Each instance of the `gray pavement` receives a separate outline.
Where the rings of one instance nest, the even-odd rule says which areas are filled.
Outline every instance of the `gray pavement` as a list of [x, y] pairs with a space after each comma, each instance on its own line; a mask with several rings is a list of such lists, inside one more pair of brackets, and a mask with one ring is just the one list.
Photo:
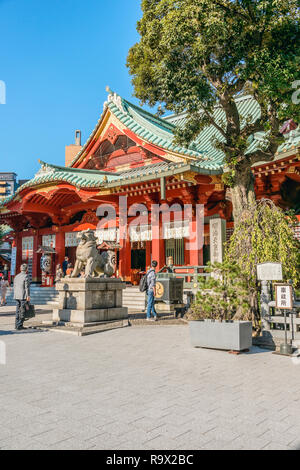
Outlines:
[[14, 318], [10, 307], [0, 309], [0, 340], [5, 342], [7, 357], [6, 365], [0, 365], [0, 449], [152, 449], [300, 449], [300, 367], [289, 358], [274, 355], [270, 352], [254, 348], [249, 353], [236, 356], [220, 351], [190, 348], [188, 325], [161, 326], [152, 324], [115, 330], [85, 337], [78, 337], [61, 333], [30, 330], [16, 333], [12, 330]]

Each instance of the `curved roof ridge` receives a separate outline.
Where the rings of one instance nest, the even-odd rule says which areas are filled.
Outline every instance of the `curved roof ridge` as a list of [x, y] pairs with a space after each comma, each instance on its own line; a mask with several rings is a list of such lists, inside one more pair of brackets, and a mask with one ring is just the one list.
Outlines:
[[[107, 86], [108, 98], [104, 105], [104, 110], [94, 129], [81, 150], [77, 154], [69, 166], [70, 169], [78, 160], [81, 157], [97, 131], [107, 109], [108, 108], [124, 125], [138, 136], [146, 141], [154, 144], [163, 149], [180, 154], [183, 157], [202, 158], [202, 151], [197, 142], [192, 142], [188, 147], [179, 146], [173, 143], [174, 131], [177, 126], [172, 123], [166, 122], [166, 120], [155, 115], [130, 102], [111, 90]], [[146, 121], [144, 124], [140, 122], [135, 122], [134, 113]], [[154, 126], [152, 130], [147, 128], [147, 121], [149, 125]], [[164, 136], [159, 135], [159, 131], [168, 134]], [[158, 135], [154, 132], [156, 127]]]
[[165, 127], [169, 128], [170, 130], [174, 130], [177, 128], [174, 124], [166, 122], [165, 119], [158, 116], [146, 110], [139, 106], [138, 106], [123, 98], [122, 97], [122, 101], [131, 107], [135, 109], [139, 113], [144, 115], [150, 119], [155, 122], [157, 122]]
[[[183, 119], [185, 116], [186, 118], [187, 112], [185, 111], [183, 111], [177, 114], [175, 113], [173, 113], [163, 117], [162, 119], [164, 120], [175, 119]], [[239, 102], [243, 101], [250, 100], [256, 101], [254, 97], [250, 94], [245, 95], [239, 96], [237, 95], [234, 99], [235, 102]], [[217, 102], [214, 106], [214, 108], [215, 110], [220, 108], [222, 106], [218, 103]]]
[[61, 166], [53, 164], [50, 164], [39, 159], [39, 163], [43, 166], [49, 167], [55, 169], [61, 170], [67, 172], [82, 173], [101, 175], [114, 175], [118, 176], [120, 174], [116, 172], [105, 171], [101, 170], [93, 170], [89, 169], [75, 168], [67, 166]]

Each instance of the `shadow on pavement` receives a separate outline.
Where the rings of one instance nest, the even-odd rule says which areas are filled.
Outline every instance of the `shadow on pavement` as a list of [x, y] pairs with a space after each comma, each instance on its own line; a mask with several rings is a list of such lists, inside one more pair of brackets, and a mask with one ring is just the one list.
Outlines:
[[15, 335], [29, 334], [38, 333], [46, 333], [46, 331], [42, 329], [37, 329], [27, 328], [24, 330], [0, 330], [0, 336]]
[[257, 346], [252, 346], [250, 350], [244, 353], [244, 354], [249, 355], [264, 353], [271, 353], [272, 351], [272, 350], [265, 348], [261, 348]]

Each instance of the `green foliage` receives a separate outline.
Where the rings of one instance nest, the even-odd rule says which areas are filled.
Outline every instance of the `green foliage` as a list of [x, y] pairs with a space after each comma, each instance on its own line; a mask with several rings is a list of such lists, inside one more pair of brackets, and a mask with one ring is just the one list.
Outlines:
[[191, 307], [188, 318], [197, 320], [209, 318], [217, 320], [230, 320], [234, 319], [251, 320], [258, 333], [260, 329], [259, 290], [256, 267], [258, 263], [267, 262], [282, 262], [284, 281], [292, 280], [295, 287], [300, 287], [300, 244], [296, 238], [295, 240], [293, 226], [298, 223], [292, 213], [285, 213], [270, 200], [261, 200], [248, 211], [243, 213], [243, 219], [235, 223], [235, 231], [225, 246], [225, 263], [213, 265], [209, 271], [218, 274], [218, 278], [212, 277], [207, 280], [201, 278], [199, 282], [199, 289], [195, 303]]
[[247, 282], [243, 277], [240, 269], [236, 263], [224, 262], [226, 263], [217, 263], [211, 266], [209, 271], [214, 275], [206, 279], [202, 277], [199, 281], [199, 289], [194, 303], [191, 307], [187, 318], [190, 320], [197, 320], [210, 319], [222, 321], [229, 321], [237, 319], [247, 320], [251, 319], [251, 313], [248, 295]]
[[227, 262], [237, 262], [247, 280], [249, 286], [255, 287], [257, 282], [256, 269], [256, 264], [264, 262], [281, 262], [283, 267], [283, 275], [285, 281], [291, 279], [296, 287], [299, 283], [300, 279], [300, 243], [295, 239], [294, 235], [293, 226], [298, 223], [291, 213], [284, 213], [280, 208], [276, 207], [272, 201], [266, 200], [261, 200], [245, 215], [243, 219], [235, 223], [235, 230], [226, 247], [226, 258]]
[[[176, 113], [185, 111], [187, 115], [185, 127], [176, 130], [176, 141], [187, 146], [206, 125], [214, 125], [219, 136], [213, 144], [224, 152], [230, 186], [240, 184], [240, 175], [255, 162], [272, 159], [277, 148], [283, 139], [279, 129], [284, 120], [293, 117], [296, 122], [300, 122], [300, 106], [292, 102], [293, 89], [291, 84], [300, 78], [300, 62], [299, 6], [296, 0], [142, 0], [143, 17], [136, 26], [141, 38], [130, 50], [127, 61], [136, 95], [143, 102], [152, 106], [160, 104], [160, 113], [168, 109]], [[240, 116], [234, 98], [246, 91], [252, 94], [260, 105], [261, 114], [256, 120], [251, 116]], [[266, 140], [250, 155], [244, 155], [251, 137], [258, 131], [267, 131]], [[216, 119], [213, 111], [216, 103], [222, 108], [224, 117]]]
[[7, 232], [7, 227], [3, 226], [5, 225], [0, 225], [0, 244], [2, 239], [6, 234]]

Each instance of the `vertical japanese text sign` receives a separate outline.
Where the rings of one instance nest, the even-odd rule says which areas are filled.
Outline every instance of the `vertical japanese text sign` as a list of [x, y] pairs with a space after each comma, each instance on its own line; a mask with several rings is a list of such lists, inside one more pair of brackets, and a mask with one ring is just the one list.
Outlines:
[[224, 248], [224, 244], [226, 240], [226, 220], [219, 218], [210, 219], [210, 260], [212, 264], [217, 263], [222, 263], [223, 261]]
[[275, 308], [282, 309], [292, 309], [293, 307], [293, 292], [292, 285], [288, 284], [275, 284]]

